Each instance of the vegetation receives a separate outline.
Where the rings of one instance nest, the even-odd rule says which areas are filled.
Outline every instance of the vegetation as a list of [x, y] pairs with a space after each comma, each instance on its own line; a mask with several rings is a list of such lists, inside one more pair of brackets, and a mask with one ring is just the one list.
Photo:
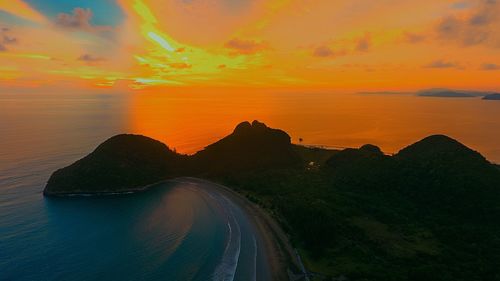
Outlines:
[[44, 195], [53, 195], [71, 193], [96, 193], [117, 192], [135, 190], [164, 179], [168, 176], [177, 175], [186, 165], [186, 158], [170, 150], [165, 144], [147, 137], [136, 135], [124, 135], [115, 136], [107, 140], [96, 148], [93, 152], [69, 166], [58, 170], [51, 176], [44, 191]]
[[98, 191], [99, 187], [125, 189], [121, 186], [130, 187], [148, 183], [181, 174], [207, 177], [235, 189], [265, 208], [279, 221], [303, 256], [309, 270], [315, 272], [315, 279], [333, 280], [342, 276], [350, 280], [438, 280], [500, 280], [500, 174], [498, 167], [488, 162], [483, 156], [448, 137], [440, 135], [431, 136], [409, 146], [393, 156], [384, 155], [375, 145], [365, 145], [360, 148], [336, 151], [292, 145], [286, 132], [269, 128], [263, 124], [246, 122], [239, 125], [232, 134], [191, 157], [176, 154], [163, 145], [143, 137], [119, 136], [111, 139], [100, 146], [90, 155], [70, 166], [54, 173], [47, 187], [51, 191], [80, 191], [87, 185]]
[[[350, 280], [500, 280], [500, 206], [500, 174], [495, 166], [486, 161], [480, 154], [445, 136], [432, 136], [404, 149], [393, 157], [383, 155], [377, 147], [371, 145], [336, 152], [316, 169], [312, 169], [306, 160], [302, 168], [247, 172], [215, 179], [240, 191], [269, 210], [292, 236], [293, 243], [300, 249], [309, 269], [318, 273], [315, 278], [319, 280], [343, 276]], [[332, 151], [323, 151], [331, 156]]]
[[291, 144], [290, 136], [285, 132], [281, 130], [269, 128], [264, 124], [254, 120], [252, 123], [246, 122], [240, 123], [231, 134], [220, 140], [208, 146], [194, 155], [191, 160], [193, 170], [190, 172], [205, 175], [236, 173], [244, 171], [256, 169], [266, 169], [280, 167], [293, 167], [301, 164], [301, 159], [295, 152]]
[[265, 124], [256, 121], [240, 123], [235, 129], [233, 133], [192, 156], [181, 155], [171, 150], [163, 143], [144, 136], [123, 134], [112, 137], [97, 147], [93, 152], [69, 166], [54, 172], [50, 178], [44, 191], [44, 195], [58, 195], [80, 193], [100, 193], [134, 191], [168, 178], [186, 175], [192, 176], [225, 175], [249, 170], [296, 167], [301, 165], [301, 158], [294, 150], [288, 134], [280, 130], [268, 128]]

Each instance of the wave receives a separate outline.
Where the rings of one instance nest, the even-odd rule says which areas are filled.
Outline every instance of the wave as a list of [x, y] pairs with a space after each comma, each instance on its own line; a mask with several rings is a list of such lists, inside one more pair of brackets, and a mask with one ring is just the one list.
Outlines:
[[254, 266], [253, 275], [251, 280], [256, 281], [257, 277], [257, 252], [258, 254], [257, 242], [255, 237], [253, 234], [252, 239], [253, 237], [254, 253], [254, 258], [253, 263], [254, 261]]
[[221, 261], [216, 268], [212, 277], [212, 281], [233, 281], [235, 276], [238, 264], [240, 254], [241, 246], [241, 234], [240, 227], [236, 219], [232, 210], [232, 206], [229, 206], [227, 199], [221, 196], [221, 200], [219, 201], [225, 210], [227, 215], [227, 219], [228, 237], [225, 249]]

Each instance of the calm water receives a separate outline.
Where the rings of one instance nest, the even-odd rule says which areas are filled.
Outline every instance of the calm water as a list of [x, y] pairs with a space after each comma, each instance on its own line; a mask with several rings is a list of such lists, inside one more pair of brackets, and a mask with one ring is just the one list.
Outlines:
[[255, 248], [251, 226], [240, 210], [215, 194], [200, 191], [192, 184], [179, 184], [162, 187], [145, 194], [103, 198], [76, 198], [57, 200], [44, 198], [41, 192], [51, 172], [82, 157], [111, 135], [124, 132], [140, 133], [160, 140], [181, 152], [192, 153], [227, 134], [241, 121], [258, 119], [273, 127], [281, 128], [289, 132], [295, 142], [301, 137], [305, 143], [349, 147], [370, 143], [380, 145], [385, 152], [393, 152], [429, 134], [442, 133], [450, 135], [482, 153], [490, 160], [500, 163], [500, 102], [465, 99], [424, 98], [407, 95], [367, 95], [316, 93], [227, 93], [174, 92], [159, 94], [105, 94], [83, 95], [21, 94], [0, 93], [0, 280], [25, 280], [152, 279], [168, 276], [167, 280], [204, 280], [232, 274], [235, 253], [241, 250], [236, 280], [241, 280], [242, 275], [253, 277], [249, 272], [255, 264]]
[[2, 204], [2, 210], [10, 212], [8, 217], [2, 212], [0, 234], [0, 258], [0, 280], [268, 280], [268, 271], [259, 237], [255, 235], [255, 229], [241, 209], [219, 193], [206, 190], [195, 182], [180, 182], [161, 185], [146, 193], [118, 196], [35, 200], [24, 209], [15, 212], [6, 204]]

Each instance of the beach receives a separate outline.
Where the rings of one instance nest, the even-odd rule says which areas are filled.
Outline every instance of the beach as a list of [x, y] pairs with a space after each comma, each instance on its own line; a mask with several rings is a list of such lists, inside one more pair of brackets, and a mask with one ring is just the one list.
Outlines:
[[288, 269], [293, 268], [301, 268], [300, 262], [297, 257], [293, 248], [286, 234], [275, 220], [264, 210], [259, 206], [248, 200], [247, 198], [226, 186], [198, 178], [185, 177], [172, 180], [173, 181], [194, 184], [199, 188], [218, 193], [226, 197], [241, 208], [246, 213], [257, 230], [257, 234], [263, 243], [260, 246], [259, 251], [265, 252], [269, 267], [271, 280], [289, 280]]

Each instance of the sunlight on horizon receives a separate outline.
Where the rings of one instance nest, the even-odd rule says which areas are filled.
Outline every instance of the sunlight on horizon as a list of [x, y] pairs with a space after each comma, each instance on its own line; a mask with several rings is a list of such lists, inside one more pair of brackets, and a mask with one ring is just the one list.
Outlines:
[[[497, 1], [469, 0], [460, 5], [448, 0], [436, 1], [404, 2], [388, 0], [381, 3], [358, 1], [353, 2], [322, 0], [307, 4], [300, 1], [245, 1], [232, 5], [223, 1], [208, 4], [204, 1], [121, 0], [107, 3], [89, 2], [82, 6], [69, 4], [63, 9], [44, 0], [14, 0], [0, 4], [0, 61], [0, 85], [2, 89], [19, 89], [27, 85], [44, 86], [65, 83], [76, 89], [117, 89], [139, 90], [154, 87], [166, 89], [172, 86], [195, 87], [213, 87], [236, 86], [246, 88], [288, 87], [340, 90], [413, 90], [436, 87], [487, 90], [497, 90], [500, 86], [498, 76], [500, 42], [495, 34], [500, 27], [500, 5]], [[382, 11], [376, 8], [379, 4], [388, 7]]]

